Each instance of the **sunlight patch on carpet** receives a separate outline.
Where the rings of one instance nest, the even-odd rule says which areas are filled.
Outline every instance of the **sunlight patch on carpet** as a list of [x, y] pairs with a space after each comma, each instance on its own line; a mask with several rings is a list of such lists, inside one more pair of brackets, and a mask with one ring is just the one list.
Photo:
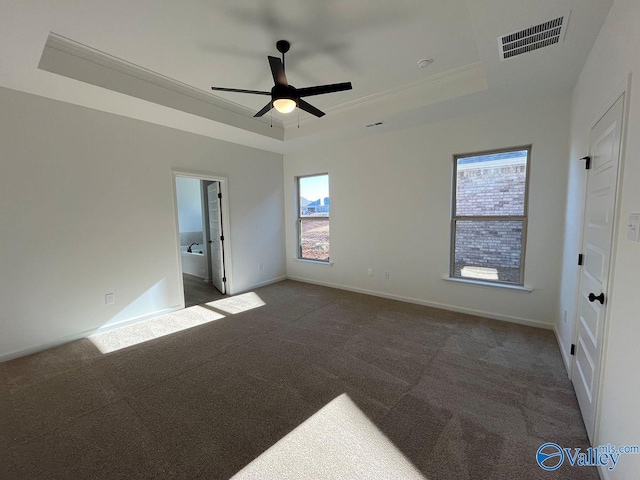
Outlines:
[[224, 318], [223, 314], [201, 306], [194, 306], [189, 308], [105, 332], [87, 337], [103, 354], [116, 351], [165, 336], [200, 325]]
[[383, 433], [378, 429], [345, 393], [333, 400], [276, 443], [234, 476], [232, 480], [294, 479], [311, 478], [315, 480], [325, 480], [341, 478], [350, 479], [405, 479], [426, 480], [418, 470]]
[[229, 314], [236, 314], [266, 305], [265, 303], [255, 292], [247, 292], [249, 293], [242, 294], [227, 298], [206, 303], [205, 305]]

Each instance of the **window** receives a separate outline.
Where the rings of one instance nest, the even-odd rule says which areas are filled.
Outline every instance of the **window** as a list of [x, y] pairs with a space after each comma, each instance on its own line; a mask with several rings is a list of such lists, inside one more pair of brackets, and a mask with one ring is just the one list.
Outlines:
[[318, 261], [329, 262], [330, 251], [329, 234], [329, 218], [330, 210], [329, 181], [328, 174], [321, 174], [317, 175], [297, 177], [298, 195], [298, 234], [299, 258]]
[[528, 174], [531, 146], [512, 149], [454, 156], [454, 176], [452, 218], [451, 277], [518, 285], [524, 285], [524, 266], [527, 220]]

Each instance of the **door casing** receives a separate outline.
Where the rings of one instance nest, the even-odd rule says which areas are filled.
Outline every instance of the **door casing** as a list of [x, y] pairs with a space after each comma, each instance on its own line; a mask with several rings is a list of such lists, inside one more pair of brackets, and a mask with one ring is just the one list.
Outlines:
[[222, 223], [225, 239], [224, 243], [225, 259], [226, 295], [233, 295], [235, 292], [233, 281], [232, 254], [232, 239], [230, 226], [229, 205], [229, 183], [227, 177], [182, 170], [171, 170], [171, 180], [173, 192], [173, 206], [174, 210], [177, 265], [181, 303], [181, 308], [185, 308], [184, 291], [184, 284], [182, 276], [182, 261], [180, 249], [180, 236], [177, 203], [176, 178], [183, 177], [220, 183], [220, 191], [222, 195]]
[[[629, 104], [630, 100], [628, 92], [630, 92], [632, 76], [630, 72], [627, 77], [609, 96], [600, 108], [589, 126], [589, 133], [621, 96], [624, 96], [619, 153], [618, 173], [615, 191], [613, 230], [609, 263], [607, 302], [607, 308], [605, 312], [600, 365], [598, 376], [598, 385], [596, 393], [595, 422], [593, 434], [593, 445], [597, 444], [599, 440], [601, 409], [608, 348], [608, 341], [610, 326], [609, 318], [611, 313], [611, 306], [614, 296], [612, 280], [615, 274], [615, 264], [614, 260], [616, 256], [620, 224], [622, 216], [620, 211], [622, 179], [624, 170]], [[573, 330], [571, 340], [572, 344], [576, 344], [578, 332], [580, 291], [580, 284], [581, 266], [576, 271], [576, 277], [574, 297], [574, 307]], [[587, 189], [587, 183], [585, 179], [584, 188], [583, 208], [581, 212], [582, 223], [578, 251], [580, 251], [584, 242], [584, 224]], [[569, 379], [573, 378], [576, 357], [572, 355], [569, 370]], [[589, 135], [589, 144], [591, 144], [591, 135]]]

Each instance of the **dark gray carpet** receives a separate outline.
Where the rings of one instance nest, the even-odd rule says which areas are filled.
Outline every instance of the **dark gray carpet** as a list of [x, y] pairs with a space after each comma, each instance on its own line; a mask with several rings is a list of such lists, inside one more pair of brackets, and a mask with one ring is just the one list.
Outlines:
[[537, 448], [549, 440], [568, 448], [589, 446], [571, 383], [566, 375], [553, 334], [547, 331], [290, 281], [282, 282], [255, 291], [266, 305], [105, 355], [86, 339], [0, 365], [0, 477], [10, 479], [57, 479], [228, 478], [329, 402], [344, 392], [429, 479], [597, 479], [594, 469], [564, 466], [554, 472], [543, 472], [534, 461]]

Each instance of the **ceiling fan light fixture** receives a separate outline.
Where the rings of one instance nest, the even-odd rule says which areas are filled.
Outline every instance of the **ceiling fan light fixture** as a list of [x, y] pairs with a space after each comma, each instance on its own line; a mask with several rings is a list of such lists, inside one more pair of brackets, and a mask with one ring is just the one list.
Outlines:
[[284, 114], [292, 112], [296, 108], [297, 104], [294, 100], [287, 98], [282, 98], [280, 99], [276, 99], [273, 103], [274, 108], [279, 112]]
[[292, 112], [296, 107], [319, 118], [326, 114], [301, 98], [306, 97], [343, 91], [352, 89], [351, 82], [346, 82], [334, 84], [316, 86], [297, 89], [289, 84], [285, 72], [284, 55], [289, 50], [290, 44], [287, 40], [282, 40], [277, 42], [276, 47], [282, 54], [282, 59], [271, 56], [267, 56], [274, 82], [274, 86], [270, 92], [219, 87], [210, 87], [215, 91], [221, 91], [262, 95], [267, 95], [271, 96], [270, 102], [254, 115], [254, 117], [261, 117], [273, 108], [279, 112], [284, 114]]

